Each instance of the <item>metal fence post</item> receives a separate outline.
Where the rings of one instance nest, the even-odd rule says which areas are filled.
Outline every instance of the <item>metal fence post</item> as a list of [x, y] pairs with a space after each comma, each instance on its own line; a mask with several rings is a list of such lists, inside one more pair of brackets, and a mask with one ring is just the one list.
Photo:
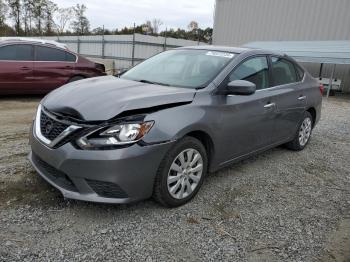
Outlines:
[[101, 42], [102, 46], [101, 48], [102, 48], [101, 52], [103, 60], [105, 57], [105, 38], [104, 31], [105, 33], [104, 26], [103, 24], [103, 29], [102, 40], [102, 44]]
[[77, 53], [80, 54], [80, 37], [78, 34], [77, 38], [78, 36], [77, 43]]
[[198, 40], [197, 44], [199, 47], [200, 43], [200, 32], [198, 27], [197, 32], [198, 36]]
[[132, 56], [131, 58], [132, 62], [132, 66], [134, 66], [134, 62], [135, 50], [135, 22], [134, 25], [133, 33], [132, 48]]
[[167, 47], [167, 27], [165, 31], [164, 40], [163, 51], [166, 51]]
[[329, 86], [327, 92], [327, 97], [328, 99], [331, 90], [334, 76], [336, 67], [336, 64], [333, 64], [333, 69], [332, 67], [331, 75], [329, 81]]

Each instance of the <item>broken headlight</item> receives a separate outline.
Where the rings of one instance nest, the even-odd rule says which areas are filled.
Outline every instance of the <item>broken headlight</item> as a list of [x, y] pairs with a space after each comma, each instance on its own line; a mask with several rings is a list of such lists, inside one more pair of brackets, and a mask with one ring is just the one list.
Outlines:
[[131, 144], [136, 142], [142, 139], [149, 131], [152, 127], [155, 121], [145, 121], [147, 122], [133, 123], [123, 123], [105, 127], [92, 131], [76, 140], [76, 144], [82, 149], [90, 150], [97, 149], [112, 149], [116, 146]]

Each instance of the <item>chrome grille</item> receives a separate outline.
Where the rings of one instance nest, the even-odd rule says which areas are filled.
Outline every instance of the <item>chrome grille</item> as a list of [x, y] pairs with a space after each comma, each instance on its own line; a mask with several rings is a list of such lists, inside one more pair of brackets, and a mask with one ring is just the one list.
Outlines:
[[40, 123], [40, 129], [41, 133], [43, 136], [51, 141], [52, 141], [60, 135], [63, 131], [69, 127], [69, 125], [64, 124], [55, 120], [56, 119], [51, 118], [46, 114], [42, 111], [41, 110]]

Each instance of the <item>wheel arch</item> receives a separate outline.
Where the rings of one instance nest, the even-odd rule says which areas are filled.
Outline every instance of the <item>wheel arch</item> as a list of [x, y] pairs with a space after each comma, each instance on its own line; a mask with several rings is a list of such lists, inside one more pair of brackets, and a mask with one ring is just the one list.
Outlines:
[[195, 130], [187, 133], [183, 136], [188, 136], [193, 137], [197, 139], [202, 143], [206, 150], [208, 159], [208, 170], [210, 170], [211, 165], [213, 158], [215, 150], [213, 140], [210, 135], [206, 132], [202, 130]]
[[310, 113], [312, 117], [312, 125], [314, 128], [314, 126], [316, 122], [317, 116], [316, 109], [313, 107], [309, 107], [306, 111]]
[[68, 84], [71, 80], [72, 79], [76, 77], [80, 77], [84, 79], [88, 78], [87, 77], [86, 75], [80, 74], [74, 74], [68, 78], [67, 82]]

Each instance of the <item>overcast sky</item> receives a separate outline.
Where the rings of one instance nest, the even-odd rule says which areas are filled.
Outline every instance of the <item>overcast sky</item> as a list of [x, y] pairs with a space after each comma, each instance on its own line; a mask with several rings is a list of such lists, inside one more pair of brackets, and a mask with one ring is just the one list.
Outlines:
[[161, 30], [165, 30], [165, 27], [172, 28], [186, 28], [190, 21], [194, 20], [198, 22], [201, 28], [212, 27], [213, 25], [214, 0], [53, 0], [60, 7], [68, 7], [77, 4], [85, 4], [87, 7], [87, 16], [91, 25], [91, 29], [104, 25], [108, 29], [122, 28], [123, 26], [131, 27], [134, 23], [139, 24], [143, 23], [148, 19], [158, 18], [162, 20], [164, 24], [162, 25]]

